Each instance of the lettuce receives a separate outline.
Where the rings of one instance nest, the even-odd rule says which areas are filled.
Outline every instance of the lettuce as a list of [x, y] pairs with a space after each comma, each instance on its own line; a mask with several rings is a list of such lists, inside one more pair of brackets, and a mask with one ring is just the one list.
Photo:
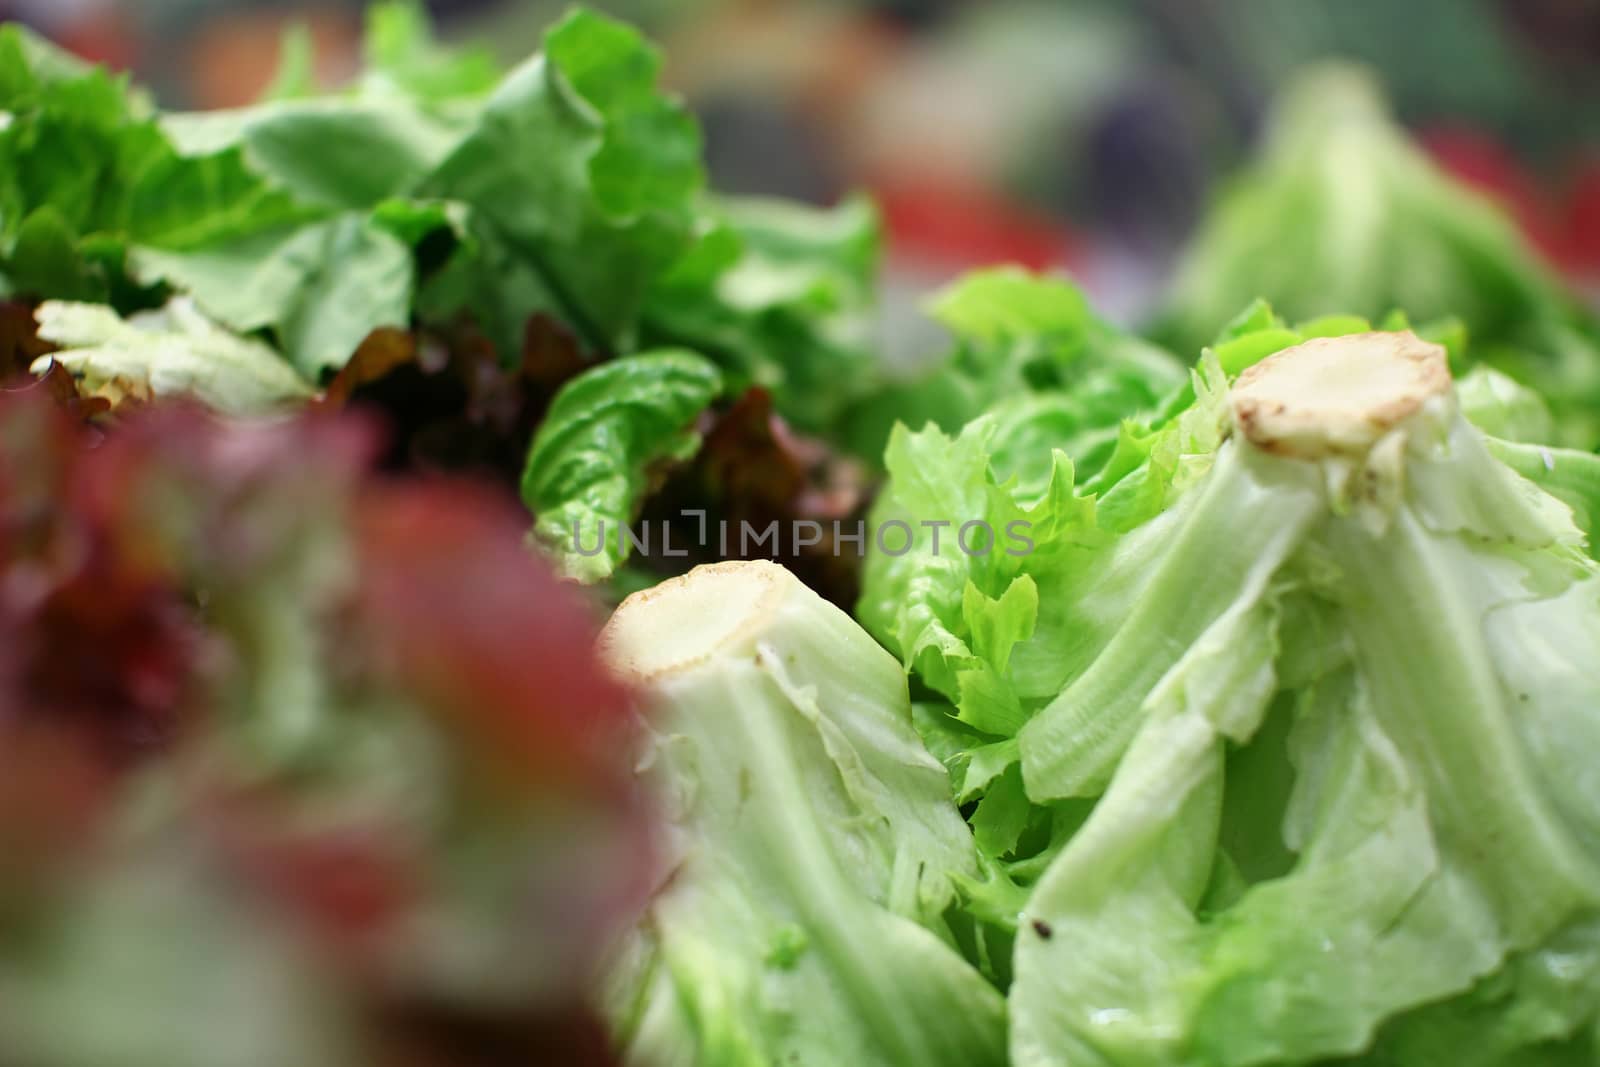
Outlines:
[[836, 429], [851, 405], [883, 388], [882, 374], [872, 353], [874, 304], [881, 237], [877, 210], [867, 201], [856, 197], [828, 210], [759, 198], [717, 198], [707, 204], [695, 245], [651, 289], [645, 311], [646, 335], [713, 355], [735, 381], [764, 388], [777, 398], [784, 416], [803, 432], [828, 433]]
[[1003, 998], [960, 954], [945, 914], [955, 899], [951, 875], [976, 873], [971, 842], [949, 797], [943, 771], [914, 733], [904, 678], [893, 661], [845, 615], [774, 564], [755, 562], [706, 566], [624, 602], [601, 637], [608, 658], [649, 702], [649, 738], [639, 765], [671, 821], [667, 867], [652, 903], [616, 971], [616, 1028], [639, 1063], [704, 1067], [797, 1063], [920, 1064], [979, 1067], [1006, 1063]]
[[0, 29], [0, 114], [0, 278], [16, 297], [107, 303], [127, 315], [181, 294], [228, 330], [262, 334], [302, 376], [318, 385], [343, 367], [374, 330], [417, 326], [446, 331], [469, 319], [509, 365], [523, 347], [527, 322], [543, 315], [573, 333], [591, 360], [660, 347], [692, 347], [719, 362], [735, 386], [780, 385], [780, 409], [806, 429], [826, 432], [850, 399], [870, 392], [877, 379], [868, 350], [868, 311], [879, 237], [875, 213], [861, 201], [820, 213], [794, 205], [707, 199], [699, 129], [683, 105], [656, 86], [661, 56], [635, 30], [594, 13], [576, 9], [547, 31], [541, 51], [503, 76], [483, 54], [437, 49], [418, 5], [397, 1], [372, 8], [364, 70], [349, 87], [327, 96], [307, 92], [291, 38], [284, 71], [268, 98], [246, 109], [162, 114], [122, 79], [71, 59], [16, 26]]
[[[482, 53], [438, 48], [420, 4], [394, 0], [370, 10], [364, 70], [337, 93], [313, 92], [303, 36], [287, 39], [282, 71], [264, 99], [250, 107], [203, 113], [161, 112], [123, 79], [76, 61], [15, 26], [0, 30], [0, 294], [49, 319], [41, 341], [65, 347], [56, 361], [28, 360], [96, 407], [182, 394], [234, 415], [274, 412], [303, 403], [378, 409], [393, 429], [392, 466], [467, 469], [521, 485], [541, 544], [571, 578], [607, 581], [629, 552], [616, 535], [695, 451], [693, 424], [720, 396], [775, 408], [775, 441], [791, 426], [831, 447], [845, 444], [854, 407], [885, 389], [871, 340], [881, 227], [874, 208], [858, 198], [829, 209], [707, 195], [699, 129], [681, 102], [658, 86], [661, 55], [631, 27], [578, 8], [548, 28], [540, 51], [504, 74]], [[597, 521], [609, 526], [611, 549], [590, 556], [575, 549], [573, 533], [598, 534]], [[64, 313], [91, 332], [62, 330]], [[853, 566], [839, 582], [853, 596]]]
[[1305, 72], [1278, 105], [1261, 158], [1226, 189], [1185, 256], [1153, 334], [1179, 351], [1193, 351], [1210, 340], [1235, 307], [1261, 296], [1292, 320], [1348, 311], [1375, 321], [1397, 308], [1423, 322], [1457, 315], [1472, 336], [1474, 357], [1538, 389], [1551, 404], [1558, 420], [1559, 444], [1588, 449], [1600, 442], [1600, 426], [1592, 414], [1600, 393], [1600, 326], [1496, 206], [1439, 172], [1390, 119], [1374, 85], [1360, 70], [1329, 66]]
[[[928, 420], [951, 432], [984, 412], [997, 411], [1018, 443], [1018, 456], [1049, 456], [1049, 446], [1034, 447], [1045, 441], [1058, 442], [1086, 474], [1109, 457], [1122, 420], [1152, 412], [1186, 377], [1181, 363], [1169, 353], [1102, 320], [1070, 281], [1006, 266], [971, 272], [933, 296], [928, 303], [929, 314], [954, 338], [954, 349], [926, 376], [863, 401], [854, 415], [858, 446], [879, 454], [895, 421], [916, 425]], [[1021, 473], [1032, 482], [1049, 477], [1047, 462]]]
[[630, 551], [628, 532], [648, 490], [652, 465], [689, 458], [701, 442], [690, 426], [721, 390], [721, 378], [713, 364], [691, 352], [667, 351], [643, 354], [609, 362], [574, 379], [555, 398], [529, 452], [522, 484], [523, 499], [538, 517], [534, 535], [565, 575], [590, 582], [609, 577]]
[[[1200, 361], [1190, 401], [1151, 425], [1128, 427], [1110, 464], [1079, 488], [1063, 454], [1045, 491], [1027, 489], [999, 451], [992, 415], [951, 437], [898, 430], [881, 514], [926, 521], [1025, 516], [1034, 548], [1017, 556], [935, 553], [925, 534], [910, 554], [870, 558], [860, 613], [934, 697], [916, 723], [947, 764], [959, 797], [981, 798], [969, 816], [983, 857], [981, 877], [961, 883], [969, 914], [988, 927], [988, 945], [1009, 945], [1010, 1061], [1018, 1065], [1424, 1064], [1450, 1057], [1485, 1065], [1588, 1062], [1600, 1029], [1600, 842], [1586, 761], [1597, 753], [1589, 634], [1600, 626], [1600, 577], [1571, 509], [1501, 460], [1545, 454], [1551, 488], [1586, 484], [1558, 449], [1488, 438], [1464, 416], [1443, 347], [1406, 332], [1354, 332], [1350, 318], [1290, 330], [1258, 306]], [[1476, 414], [1500, 428], [1539, 431], [1538, 405], [1493, 379], [1467, 390]]]
[[[244, 111], [164, 116], [161, 127], [185, 153], [233, 152], [317, 215], [312, 223], [285, 227], [257, 223], [237, 239], [174, 249], [137, 247], [132, 261], [140, 281], [174, 284], [235, 329], [272, 328], [292, 360], [310, 373], [340, 366], [371, 329], [404, 324], [414, 303], [441, 319], [470, 310], [504, 352], [514, 350], [524, 319], [538, 311], [553, 313], [598, 348], [630, 347], [647, 287], [688, 246], [702, 174], [698, 134], [686, 111], [654, 87], [659, 57], [634, 31], [597, 15], [575, 11], [547, 33], [544, 50], [493, 86], [475, 74], [412, 75], [421, 29], [396, 25], [404, 8], [378, 8], [372, 20], [372, 72], [343, 97], [272, 100]], [[440, 231], [455, 245], [437, 275], [420, 280], [412, 268], [413, 245]]]
[[[1179, 611], [1204, 627], [1165, 653], [1131, 630], [1020, 733], [1024, 779], [1039, 798], [1105, 791], [1093, 813], [1035, 889], [1027, 914], [1052, 932], [1019, 941], [1013, 1047], [1017, 1063], [1295, 1062], [1370, 1050], [1378, 1025], [1410, 1009], [1462, 993], [1504, 966], [1516, 983], [1518, 955], [1586, 935], [1600, 892], [1592, 812], [1551, 744], [1587, 749], [1592, 734], [1567, 701], [1588, 671], [1581, 659], [1538, 636], [1597, 609], [1600, 586], [1567, 511], [1498, 464], [1452, 404], [1441, 351], [1398, 335], [1364, 335], [1281, 354], [1241, 380], [1230, 396], [1236, 432], [1168, 536], [1185, 549], [1264, 511], [1245, 502], [1256, 493], [1272, 500], [1270, 527], [1285, 549], [1254, 555], [1258, 577], [1213, 600], [1202, 583]], [[1600, 1002], [1592, 992], [1555, 1004], [1561, 1019], [1532, 1043], [1563, 1042], [1591, 1024]], [[1126, 677], [1128, 698], [1096, 707], [1094, 675]], [[1131, 921], [1141, 933], [1116, 943], [1104, 933]], [[1116, 753], [1115, 771], [1103, 780], [1104, 752]], [[1305, 657], [1307, 627], [1318, 655]], [[1146, 605], [1164, 594], [1153, 582]]]

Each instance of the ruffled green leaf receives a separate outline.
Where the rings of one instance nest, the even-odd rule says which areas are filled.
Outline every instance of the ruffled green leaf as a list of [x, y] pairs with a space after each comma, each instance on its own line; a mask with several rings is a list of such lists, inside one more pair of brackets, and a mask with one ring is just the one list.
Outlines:
[[690, 458], [701, 443], [692, 423], [721, 391], [721, 376], [714, 366], [698, 355], [680, 350], [637, 355], [600, 365], [568, 383], [554, 399], [530, 450], [522, 482], [522, 498], [536, 516], [535, 536], [566, 576], [590, 583], [608, 577], [631, 553], [628, 524], [634, 519], [647, 491], [652, 465]]

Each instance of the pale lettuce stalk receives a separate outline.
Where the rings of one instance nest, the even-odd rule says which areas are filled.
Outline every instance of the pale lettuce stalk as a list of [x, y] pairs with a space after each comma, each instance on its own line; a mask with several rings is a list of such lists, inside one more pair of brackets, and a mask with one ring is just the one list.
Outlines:
[[1063, 693], [1020, 731], [1020, 759], [1031, 799], [1105, 793], [1035, 886], [1018, 927], [1010, 1052], [1017, 1067], [1228, 1067], [1319, 1063], [1353, 1055], [1372, 1065], [1590, 1063], [1600, 1015], [1600, 806], [1592, 768], [1600, 757], [1600, 692], [1591, 640], [1600, 630], [1600, 579], [1567, 507], [1509, 469], [1459, 410], [1442, 349], [1406, 333], [1372, 333], [1306, 342], [1248, 368], [1227, 395], [1229, 431], [1207, 472], [1160, 518], [1166, 561], [1126, 607], [1126, 623]]
[[[1146, 588], [1099, 656], [1021, 732], [1022, 767], [1029, 794], [1038, 799], [1100, 795], [1136, 730], [1145, 697], [1173, 667], [1171, 651], [1183, 651], [1189, 659], [1216, 655], [1214, 630], [1261, 599], [1274, 572], [1294, 549], [1317, 511], [1316, 483], [1304, 476], [1260, 478], [1232, 450], [1224, 449], [1205, 484], [1179, 506], [1180, 525], [1148, 578]], [[1240, 523], [1240, 516], [1271, 512], [1273, 522]]]
[[642, 765], [670, 820], [669, 863], [660, 888], [618, 971], [617, 1028], [635, 1063], [666, 1065], [910, 1064], [973, 1067], [1006, 1062], [1002, 996], [958, 953], [944, 915], [954, 901], [953, 876], [977, 873], [971, 837], [950, 799], [945, 772], [913, 731], [905, 678], [897, 664], [845, 615], [775, 564], [754, 562], [711, 565], [631, 598], [618, 609], [601, 640], [612, 663], [648, 697], [650, 740]]

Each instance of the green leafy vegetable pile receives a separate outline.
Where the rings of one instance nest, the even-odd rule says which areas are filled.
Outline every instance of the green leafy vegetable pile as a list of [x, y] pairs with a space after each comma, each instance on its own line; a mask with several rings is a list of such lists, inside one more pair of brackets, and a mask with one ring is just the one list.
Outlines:
[[[1117, 459], [1081, 487], [1062, 451], [1047, 485], [1029, 489], [995, 443], [1001, 422], [985, 417], [952, 439], [936, 430], [896, 433], [881, 516], [1029, 523], [1034, 551], [971, 557], [935, 552], [926, 536], [907, 555], [871, 558], [861, 617], [906, 663], [929, 698], [915, 719], [969, 811], [985, 877], [957, 876], [973, 916], [990, 926], [985, 959], [1009, 989], [1012, 1063], [1038, 1065], [1359, 1063], [1590, 1063], [1600, 1045], [1600, 862], [1593, 825], [1600, 808], [1580, 764], [1595, 757], [1593, 646], [1600, 627], [1600, 581], [1570, 509], [1495, 458], [1514, 448], [1486, 437], [1460, 414], [1443, 349], [1402, 331], [1315, 338], [1243, 367], [1235, 385], [1213, 354], [1196, 371], [1194, 401], [1160, 427], [1126, 434]], [[1279, 349], [1273, 324], [1235, 339]]]
[[[371, 12], [364, 73], [338, 93], [319, 93], [295, 38], [267, 99], [238, 111], [180, 114], [13, 26], [0, 27], [0, 1065], [102, 1067], [566, 1064], [599, 1067], [1590, 1067], [1600, 1061], [1600, 467], [1600, 330], [1496, 210], [1438, 174], [1389, 122], [1370, 87], [1350, 71], [1316, 72], [1284, 103], [1266, 153], [1205, 224], [1148, 339], [1106, 321], [1070, 282], [998, 266], [953, 282], [927, 305], [951, 343], [929, 375], [897, 382], [873, 358], [878, 219], [863, 199], [824, 209], [708, 193], [695, 122], [657, 83], [661, 57], [629, 27], [578, 9], [552, 26], [539, 53], [513, 70], [434, 45], [418, 4], [394, 1]], [[598, 638], [577, 585], [619, 606]]]
[[[190, 394], [233, 414], [289, 409], [313, 397], [380, 409], [394, 426], [397, 465], [482, 470], [510, 483], [525, 466], [525, 501], [540, 515], [537, 537], [573, 577], [608, 578], [626, 552], [579, 557], [567, 535], [576, 523], [633, 520], [647, 499], [646, 467], [687, 460], [698, 438], [683, 431], [705, 410], [760, 386], [797, 431], [842, 442], [845, 415], [881, 384], [868, 344], [878, 245], [877, 213], [861, 200], [828, 210], [778, 202], [721, 200], [706, 193], [697, 123], [657, 85], [659, 54], [631, 28], [579, 9], [548, 30], [542, 52], [503, 76], [483, 55], [438, 50], [418, 5], [396, 1], [373, 9], [364, 73], [341, 93], [314, 95], [290, 58], [269, 99], [243, 110], [163, 113], [122, 79], [80, 63], [14, 25], [0, 28], [0, 296], [39, 306], [39, 337], [65, 351], [58, 361], [86, 395], [111, 404]], [[696, 389], [656, 391], [665, 350], [704, 365]], [[554, 393], [587, 370], [589, 377], [542, 424]], [[633, 448], [612, 455], [610, 432], [630, 435]], [[559, 480], [544, 467], [553, 449], [564, 456]], [[616, 409], [603, 421], [586, 419], [593, 403]]]
[[[1043, 480], [1024, 480], [1003, 412], [977, 419], [958, 434], [898, 429], [887, 452], [891, 480], [871, 519], [919, 530], [908, 551], [874, 551], [859, 616], [910, 671], [911, 693], [857, 625], [769, 564], [719, 564], [633, 596], [614, 615], [602, 645], [610, 661], [649, 696], [654, 716], [641, 766], [672, 827], [668, 864], [646, 915], [613, 968], [612, 1023], [639, 1063], [1007, 1063], [1034, 1067], [1298, 1064], [1590, 1064], [1600, 1047], [1600, 806], [1587, 767], [1600, 754], [1593, 652], [1600, 637], [1600, 570], [1585, 550], [1597, 457], [1489, 436], [1470, 419], [1528, 438], [1550, 428], [1538, 398], [1485, 368], [1454, 384], [1445, 346], [1346, 316], [1291, 329], [1262, 304], [1239, 318], [1163, 413], [1124, 426], [1111, 457], [1083, 481], [1058, 447]], [[996, 531], [981, 551], [957, 550], [956, 529], [977, 521]], [[1517, 472], [1531, 454], [1549, 491]], [[950, 835], [958, 806], [971, 833]]]
[[[162, 114], [103, 71], [78, 67], [10, 26], [0, 44], [8, 74], [0, 105], [12, 117], [4, 132], [4, 270], [12, 292], [108, 301], [163, 285], [192, 296], [204, 311], [235, 331], [266, 330], [292, 366], [313, 383], [345, 364], [374, 328], [409, 326], [414, 308], [435, 323], [469, 312], [502, 352], [516, 352], [526, 318], [547, 311], [596, 348], [632, 347], [650, 285], [693, 243], [701, 175], [698, 134], [686, 113], [655, 90], [656, 55], [633, 31], [589, 14], [575, 14], [549, 33], [544, 52], [503, 79], [485, 78], [481, 63], [433, 56], [414, 7], [390, 7], [376, 18], [365, 76], [347, 92], [333, 97], [286, 96], [241, 111]], [[422, 245], [433, 263], [416, 263]]]
[[1183, 364], [1168, 352], [1104, 321], [1075, 286], [1064, 280], [1004, 267], [972, 272], [932, 296], [927, 311], [954, 338], [955, 346], [932, 375], [865, 401], [855, 415], [858, 432], [867, 432], [879, 450], [895, 422], [917, 425], [930, 421], [951, 432], [985, 412], [995, 411], [1043, 439], [1061, 442], [1079, 462], [1098, 463], [1108, 455], [1123, 420], [1152, 410], [1187, 379]]

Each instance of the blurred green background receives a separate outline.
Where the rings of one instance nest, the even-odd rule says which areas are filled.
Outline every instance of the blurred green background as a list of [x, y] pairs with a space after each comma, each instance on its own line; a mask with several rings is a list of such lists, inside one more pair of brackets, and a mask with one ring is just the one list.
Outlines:
[[[1138, 316], [1217, 187], [1248, 153], [1273, 94], [1295, 70], [1320, 57], [1356, 58], [1379, 71], [1402, 118], [1445, 166], [1503, 200], [1550, 257], [1582, 281], [1600, 274], [1600, 2], [1592, 0], [1001, 0], [601, 0], [595, 6], [644, 25], [667, 50], [669, 79], [703, 117], [713, 181], [722, 190], [831, 202], [854, 188], [872, 191], [884, 209], [891, 240], [889, 292], [917, 292], [967, 266], [1000, 260], [1071, 268], [1114, 316]], [[0, 0], [0, 13], [26, 21], [85, 54], [131, 70], [169, 106], [217, 107], [247, 102], [271, 79], [285, 26], [308, 26], [320, 79], [334, 85], [357, 67], [362, 4], [353, 0]], [[509, 62], [535, 49], [542, 28], [567, 5], [543, 0], [433, 0], [428, 5], [448, 39], [482, 44]]]

